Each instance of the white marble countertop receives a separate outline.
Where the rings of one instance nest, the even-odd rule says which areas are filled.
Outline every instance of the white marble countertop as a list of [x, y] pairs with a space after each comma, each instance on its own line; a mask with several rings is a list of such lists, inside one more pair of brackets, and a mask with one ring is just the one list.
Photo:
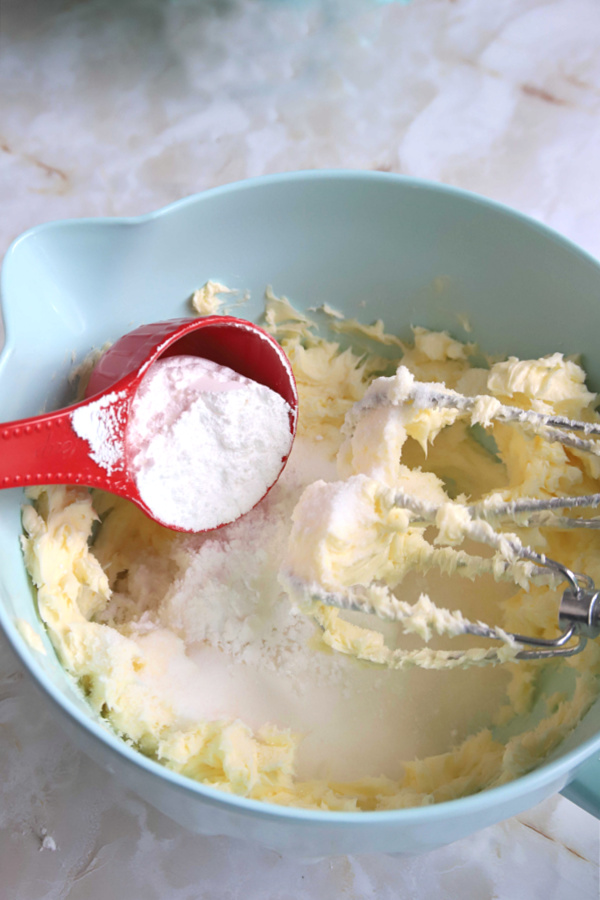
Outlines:
[[[600, 155], [600, 9], [596, 0], [418, 0], [408, 3], [359, 0], [144, 0], [119, 4], [106, 0], [3, 0], [0, 19], [0, 253], [24, 228], [65, 217], [141, 214], [196, 191], [249, 176], [304, 168], [345, 167], [399, 172], [441, 180], [500, 200], [546, 222], [600, 257], [600, 206], [597, 201]], [[242, 898], [490, 898], [598, 898], [599, 822], [559, 796], [529, 812], [427, 855], [407, 860], [377, 856], [298, 862], [229, 839], [192, 836], [116, 784], [66, 740], [4, 642], [0, 638], [0, 900], [60, 900]]]

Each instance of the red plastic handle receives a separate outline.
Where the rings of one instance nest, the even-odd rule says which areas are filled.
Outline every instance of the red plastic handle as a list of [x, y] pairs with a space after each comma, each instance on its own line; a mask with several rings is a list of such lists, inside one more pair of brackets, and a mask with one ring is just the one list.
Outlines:
[[5, 488], [36, 484], [79, 483], [94, 485], [106, 482], [107, 471], [97, 464], [89, 455], [90, 445], [75, 433], [71, 421], [72, 408], [41, 416], [0, 425], [0, 487]]

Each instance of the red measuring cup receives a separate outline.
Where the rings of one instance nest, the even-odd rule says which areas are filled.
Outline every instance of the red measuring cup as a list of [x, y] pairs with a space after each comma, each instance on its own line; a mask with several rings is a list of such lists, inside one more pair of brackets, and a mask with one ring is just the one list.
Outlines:
[[[53, 484], [78, 484], [102, 489], [125, 497], [135, 503], [151, 518], [157, 519], [141, 498], [129, 464], [125, 437], [133, 399], [146, 371], [157, 359], [177, 355], [196, 355], [228, 367], [278, 393], [291, 406], [290, 432], [295, 435], [298, 398], [294, 378], [288, 359], [271, 335], [249, 321], [227, 316], [210, 316], [199, 319], [177, 319], [142, 326], [120, 338], [101, 358], [93, 372], [86, 391], [86, 399], [75, 405], [36, 417], [0, 424], [0, 488]], [[100, 401], [111, 414], [111, 442], [117, 462], [109, 468], [96, 462], [90, 454], [91, 445], [74, 431], [72, 417], [75, 410]], [[284, 468], [287, 456], [276, 479]]]

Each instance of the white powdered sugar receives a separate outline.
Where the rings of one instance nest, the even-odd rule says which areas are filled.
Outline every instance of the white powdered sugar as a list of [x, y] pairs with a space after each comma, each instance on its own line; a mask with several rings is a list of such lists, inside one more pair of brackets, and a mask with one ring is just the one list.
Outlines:
[[90, 456], [99, 465], [107, 470], [108, 474], [121, 462], [123, 455], [123, 445], [120, 436], [122, 429], [121, 417], [124, 412], [122, 407], [116, 405], [118, 400], [122, 399], [125, 394], [113, 392], [105, 395], [99, 399], [77, 409], [71, 414], [71, 422], [73, 429], [77, 435], [88, 442], [90, 446]]
[[140, 495], [157, 519], [168, 525], [192, 531], [211, 529], [232, 521], [250, 510], [263, 496], [276, 479], [291, 448], [290, 407], [280, 395], [268, 388], [216, 363], [195, 356], [176, 356], [158, 360], [153, 364], [142, 381], [133, 401], [127, 435], [127, 453]]
[[[327, 777], [333, 769], [336, 777], [354, 779], [370, 767], [393, 774], [398, 771], [404, 754], [417, 753], [415, 734], [397, 710], [403, 705], [412, 716], [413, 703], [403, 697], [403, 685], [392, 671], [358, 665], [354, 659], [314, 646], [318, 636], [314, 623], [306, 616], [296, 613], [284, 594], [277, 576], [289, 537], [292, 512], [307, 484], [321, 478], [329, 480], [337, 477], [331, 444], [296, 438], [285, 472], [267, 497], [246, 516], [211, 534], [177, 534], [167, 547], [126, 559], [128, 574], [113, 598], [119, 609], [119, 629], [157, 652], [174, 634], [185, 643], [187, 656], [195, 665], [194, 675], [179, 675], [172, 664], [161, 678], [162, 695], [184, 720], [241, 719], [256, 731], [268, 722], [303, 736], [297, 757], [298, 777]], [[102, 565], [109, 565], [115, 545], [109, 544], [103, 548]], [[112, 603], [97, 621], [112, 622], [116, 611]]]

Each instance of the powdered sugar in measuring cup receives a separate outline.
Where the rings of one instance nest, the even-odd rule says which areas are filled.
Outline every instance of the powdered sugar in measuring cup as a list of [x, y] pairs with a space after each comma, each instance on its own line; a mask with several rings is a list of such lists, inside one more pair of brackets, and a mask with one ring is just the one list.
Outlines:
[[290, 451], [293, 437], [290, 427], [292, 409], [286, 401], [273, 390], [212, 361], [196, 356], [175, 356], [157, 360], [148, 370], [134, 397], [126, 437], [127, 451], [140, 495], [157, 519], [169, 526], [191, 531], [208, 530], [232, 521], [251, 509], [264, 495], [277, 478]]

